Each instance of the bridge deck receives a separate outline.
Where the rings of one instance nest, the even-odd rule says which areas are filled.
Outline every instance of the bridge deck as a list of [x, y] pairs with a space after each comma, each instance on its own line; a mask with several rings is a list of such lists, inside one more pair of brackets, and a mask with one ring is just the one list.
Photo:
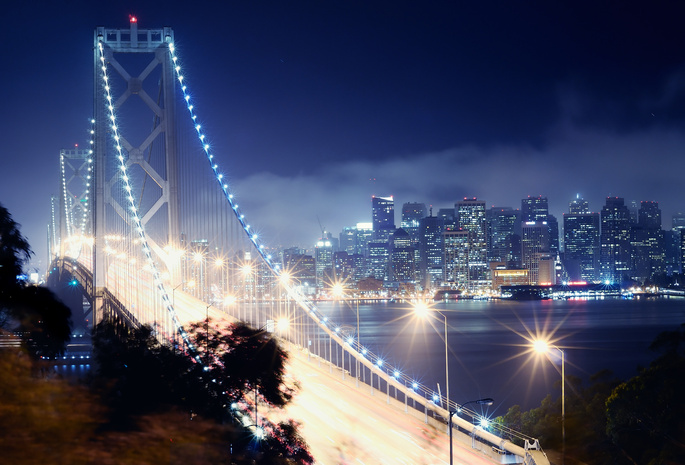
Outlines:
[[[398, 405], [388, 407], [386, 394], [376, 391], [372, 394], [369, 386], [360, 382], [357, 388], [355, 378], [348, 376], [342, 381], [339, 369], [330, 374], [327, 362], [322, 361], [320, 366], [313, 356], [309, 362], [305, 351], [290, 350], [289, 377], [299, 383], [301, 390], [286, 411], [286, 416], [301, 423], [301, 432], [308, 444], [317, 464], [328, 465], [343, 463], [376, 464], [449, 464], [449, 439], [444, 425], [425, 423], [422, 412], [415, 416], [404, 412], [404, 404], [389, 399]], [[454, 463], [464, 465], [489, 465], [500, 462], [492, 460], [476, 450], [466, 448], [459, 441], [454, 440]]]

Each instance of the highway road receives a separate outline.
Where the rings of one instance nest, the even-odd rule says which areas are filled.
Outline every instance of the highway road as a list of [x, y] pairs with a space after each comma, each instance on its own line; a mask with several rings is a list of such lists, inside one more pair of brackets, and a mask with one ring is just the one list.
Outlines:
[[[426, 424], [422, 415], [418, 418], [404, 412], [404, 403], [394, 407], [387, 406], [385, 393], [376, 392], [372, 397], [369, 385], [361, 383], [356, 387], [356, 380], [348, 375], [343, 382], [340, 371], [334, 369], [331, 375], [327, 363], [322, 362], [320, 366], [313, 356], [308, 363], [306, 353], [296, 350], [292, 350], [287, 374], [290, 380], [299, 384], [300, 390], [293, 401], [282, 414], [299, 422], [301, 433], [308, 444], [317, 464], [322, 465], [347, 464], [404, 464], [411, 465], [449, 464], [449, 439], [444, 426], [437, 427]], [[495, 462], [455, 441], [454, 446], [454, 465], [491, 465]]]
[[[288, 381], [299, 385], [299, 392], [286, 410], [268, 412], [260, 407], [260, 414], [265, 414], [272, 421], [290, 418], [300, 423], [300, 431], [318, 465], [357, 464], [363, 465], [400, 464], [414, 465], [449, 464], [449, 438], [444, 425], [426, 424], [423, 414], [414, 415], [405, 413], [403, 402], [389, 407], [385, 393], [376, 391], [372, 396], [370, 387], [362, 382], [356, 387], [356, 380], [348, 374], [343, 381], [339, 368], [329, 374], [329, 365], [313, 356], [308, 360], [307, 352], [284, 341], [291, 355], [288, 367]], [[128, 279], [131, 269], [122, 265], [109, 268], [109, 285], [118, 291], [117, 295], [129, 309], [154, 309], [136, 315], [147, 323], [161, 323], [163, 327], [169, 325], [168, 314], [161, 304], [152, 305], [139, 295], [154, 295], [151, 279], [137, 279], [132, 286]], [[213, 325], [222, 326], [234, 319], [216, 306], [210, 306], [178, 288], [173, 294], [175, 309], [182, 325], [187, 326], [190, 322], [203, 320], [208, 313]], [[454, 465], [491, 465], [496, 462], [456, 440], [454, 444]]]

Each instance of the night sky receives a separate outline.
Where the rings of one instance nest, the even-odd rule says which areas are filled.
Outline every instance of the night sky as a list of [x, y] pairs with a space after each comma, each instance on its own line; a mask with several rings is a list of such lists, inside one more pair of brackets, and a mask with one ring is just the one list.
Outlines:
[[311, 246], [320, 235], [319, 223], [337, 235], [343, 227], [370, 220], [371, 195], [395, 195], [397, 225], [402, 203], [417, 200], [441, 209], [466, 196], [482, 198], [490, 205], [520, 207], [520, 200], [528, 195], [545, 195], [558, 219], [577, 192], [590, 201], [591, 210], [599, 211], [608, 195], [660, 202], [664, 227], [670, 228], [672, 214], [685, 209], [685, 1], [633, 2], [400, 2], [320, 0], [316, 1], [172, 2], [15, 1], [3, 8], [0, 48], [3, 107], [1, 114], [0, 200], [11, 212], [37, 254], [34, 265], [45, 269], [47, 224], [50, 216], [50, 195], [58, 193], [59, 149], [87, 143], [87, 122], [92, 114], [93, 32], [96, 26], [127, 29], [129, 14], [138, 16], [140, 29], [172, 26], [198, 114], [250, 222], [258, 227], [267, 244]]

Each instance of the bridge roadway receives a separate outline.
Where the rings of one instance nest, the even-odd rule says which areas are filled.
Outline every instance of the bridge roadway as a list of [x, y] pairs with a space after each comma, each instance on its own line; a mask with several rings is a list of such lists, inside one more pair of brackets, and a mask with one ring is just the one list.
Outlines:
[[[348, 375], [343, 378], [340, 368], [333, 366], [332, 371], [327, 361], [318, 359], [299, 346], [284, 342], [291, 356], [287, 376], [299, 385], [299, 392], [290, 406], [284, 411], [272, 411], [266, 415], [272, 422], [290, 418], [301, 423], [301, 434], [309, 445], [317, 464], [325, 465], [353, 463], [362, 464], [449, 464], [449, 440], [445, 425], [411, 406], [405, 411], [406, 405], [362, 382], [357, 386], [356, 379]], [[145, 315], [139, 312], [146, 305], [136, 297], [140, 292], [153, 294], [152, 283], [145, 279], [136, 280], [135, 284], [126, 284], [126, 270], [116, 266], [110, 269], [110, 288], [127, 308], [138, 309], [138, 317], [142, 316], [145, 323], [161, 323], [169, 316], [164, 308], [159, 308]], [[174, 306], [180, 322], [185, 327], [192, 322], [202, 322], [208, 315], [212, 325], [221, 326], [236, 319], [179, 289], [173, 295]], [[470, 436], [454, 429], [454, 464], [474, 465], [510, 462], [514, 455], [500, 456], [484, 443], [478, 441], [472, 442]], [[541, 451], [532, 451], [536, 456], [536, 463], [549, 463]]]
[[[356, 388], [356, 379], [347, 375], [344, 381], [338, 368], [330, 374], [327, 361], [321, 361], [320, 366], [315, 356], [308, 360], [307, 352], [290, 345], [290, 360], [288, 368], [288, 377], [299, 384], [300, 389], [293, 401], [281, 414], [300, 423], [301, 433], [308, 444], [317, 464], [323, 465], [346, 464], [449, 464], [449, 438], [442, 423], [425, 424], [423, 413], [416, 411], [412, 414], [404, 412], [405, 404], [390, 398], [390, 407], [385, 392], [373, 391], [367, 384], [361, 383]], [[490, 465], [497, 462], [472, 449], [467, 448], [455, 438], [454, 445], [454, 463], [461, 465]], [[272, 413], [269, 418], [276, 419]]]
[[[320, 360], [297, 345], [283, 342], [290, 355], [287, 374], [289, 381], [298, 383], [299, 390], [292, 403], [283, 411], [271, 411], [265, 416], [274, 422], [291, 418], [301, 424], [301, 433], [308, 445], [317, 465], [352, 464], [449, 464], [449, 440], [445, 425], [430, 418], [428, 425], [424, 420], [424, 413], [408, 408], [411, 413], [405, 413], [405, 404], [390, 397], [390, 406], [385, 392], [380, 392], [361, 382], [356, 387], [356, 379], [348, 375], [343, 381], [340, 368], [334, 366], [332, 374], [327, 360]], [[206, 304], [184, 292], [177, 291], [175, 297], [177, 311], [182, 322], [203, 320]], [[455, 437], [458, 433], [455, 429], [454, 452], [454, 464], [465, 465], [491, 465], [496, 462], [477, 451], [467, 448]], [[207, 309], [212, 323], [222, 324], [234, 319], [214, 307]], [[260, 415], [266, 412], [258, 407]]]

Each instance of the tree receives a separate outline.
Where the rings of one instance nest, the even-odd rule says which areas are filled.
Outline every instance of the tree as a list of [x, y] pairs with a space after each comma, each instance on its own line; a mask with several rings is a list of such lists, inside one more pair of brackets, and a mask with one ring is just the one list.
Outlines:
[[19, 230], [19, 226], [12, 218], [8, 210], [0, 203], [0, 308], [3, 309], [12, 305], [16, 298], [16, 294], [21, 287], [17, 278], [22, 272], [23, 266], [30, 257], [32, 253], [29, 245], [27, 241], [21, 234]]
[[109, 408], [109, 425], [125, 432], [138, 423], [141, 415], [157, 415], [172, 407], [188, 412], [189, 417], [212, 419], [218, 424], [225, 425], [223, 442], [232, 444], [233, 451], [260, 463], [307, 464], [314, 463], [306, 445], [297, 432], [297, 425], [290, 421], [269, 426], [270, 434], [255, 447], [253, 432], [234, 420], [231, 404], [251, 402], [257, 392], [262, 404], [282, 408], [292, 397], [295, 388], [286, 386], [284, 380], [286, 353], [269, 333], [251, 328], [241, 323], [222, 328], [210, 327], [208, 323], [196, 323], [190, 327], [189, 336], [192, 346], [184, 353], [159, 342], [150, 327], [130, 329], [120, 324], [104, 322], [99, 324], [94, 333], [94, 385]]
[[649, 348], [661, 354], [636, 376], [616, 387], [606, 401], [607, 422], [606, 431], [610, 438], [632, 462], [655, 464], [685, 463], [685, 400], [683, 396], [685, 389], [685, 323], [678, 330], [660, 333]]
[[37, 357], [45, 356], [52, 357], [63, 353], [70, 338], [71, 327], [70, 322], [71, 311], [50, 291], [46, 288], [25, 285], [18, 277], [22, 272], [23, 266], [32, 254], [29, 244], [19, 231], [19, 227], [6, 208], [0, 205], [0, 327], [22, 333], [24, 342], [32, 356]]

